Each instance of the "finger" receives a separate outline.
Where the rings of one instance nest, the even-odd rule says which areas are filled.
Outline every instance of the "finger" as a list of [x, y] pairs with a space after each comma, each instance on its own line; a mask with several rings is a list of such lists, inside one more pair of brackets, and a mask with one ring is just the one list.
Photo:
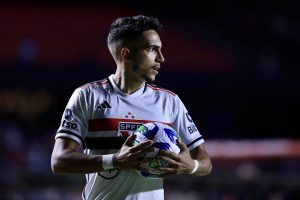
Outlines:
[[169, 164], [167, 166], [171, 167], [169, 166], [177, 167], [178, 165], [176, 161], [170, 158], [161, 156], [158, 156], [157, 159], [163, 161], [167, 162]]
[[133, 153], [138, 151], [140, 150], [144, 150], [150, 148], [153, 143], [153, 141], [151, 140], [147, 140], [141, 143], [136, 145], [137, 146], [132, 147], [130, 151]]
[[[135, 152], [131, 153], [131, 156], [129, 156], [133, 159], [137, 159], [141, 160], [141, 158], [145, 158], [147, 155], [152, 153], [155, 152], [155, 148], [150, 148], [148, 149], [141, 149]], [[155, 153], [154, 155], [156, 155]]]
[[169, 157], [170, 158], [177, 161], [179, 160], [178, 154], [175, 153], [170, 151], [161, 150], [159, 153], [159, 156]]
[[152, 158], [157, 156], [159, 152], [159, 150], [153, 147], [152, 147], [145, 149], [141, 149], [140, 151], [146, 154], [148, 155], [145, 157], [149, 158]]
[[177, 170], [173, 168], [165, 167], [161, 167], [156, 169], [162, 172], [164, 172], [164, 176], [166, 174], [172, 175], [177, 174]]
[[129, 146], [133, 146], [134, 142], [136, 138], [136, 135], [134, 134], [130, 134], [124, 143], [124, 145]]
[[186, 145], [180, 140], [177, 139], [176, 141], [178, 146], [179, 146], [179, 147], [181, 151], [180, 152], [184, 151], [188, 149]]

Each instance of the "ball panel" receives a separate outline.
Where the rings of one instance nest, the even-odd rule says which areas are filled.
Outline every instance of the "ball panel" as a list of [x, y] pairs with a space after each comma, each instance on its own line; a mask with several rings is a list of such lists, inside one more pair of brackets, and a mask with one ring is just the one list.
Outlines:
[[180, 138], [176, 131], [169, 126], [158, 122], [152, 122], [144, 124], [138, 128], [134, 134], [137, 135], [136, 139], [135, 144], [138, 144], [144, 141], [149, 139], [154, 142], [152, 146], [159, 150], [146, 154], [144, 158], [150, 158], [149, 163], [144, 163], [140, 166], [150, 171], [148, 172], [150, 173], [138, 172], [142, 175], [147, 178], [162, 178], [163, 172], [156, 169], [159, 167], [165, 167], [169, 164], [167, 162], [160, 160], [156, 158], [160, 150], [165, 150], [171, 151], [178, 154], [181, 151], [176, 142], [176, 140]]

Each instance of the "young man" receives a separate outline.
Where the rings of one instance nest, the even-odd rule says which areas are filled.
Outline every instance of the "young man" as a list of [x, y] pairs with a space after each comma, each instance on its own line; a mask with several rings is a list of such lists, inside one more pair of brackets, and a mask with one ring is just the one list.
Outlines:
[[63, 114], [62, 122], [57, 132], [51, 162], [53, 173], [79, 173], [86, 174], [86, 185], [82, 194], [83, 199], [112, 199], [116, 200], [131, 199], [164, 199], [163, 179], [151, 179], [141, 176], [136, 170], [145, 170], [140, 167], [141, 162], [147, 161], [141, 157], [146, 153], [154, 151], [151, 141], [147, 141], [133, 147], [135, 135], [131, 133], [141, 124], [153, 121], [157, 121], [170, 125], [179, 133], [183, 142], [178, 141], [181, 150], [180, 154], [164, 151], [160, 153], [159, 158], [168, 162], [169, 166], [158, 170], [166, 172], [166, 176], [177, 174], [191, 174], [195, 176], [201, 176], [209, 173], [212, 167], [210, 159], [203, 146], [204, 141], [183, 103], [177, 95], [168, 90], [147, 83], [154, 81], [164, 60], [161, 50], [162, 44], [158, 34], [162, 27], [156, 18], [138, 15], [138, 16], [120, 18], [113, 22], [107, 40], [108, 47], [117, 65], [116, 72], [105, 79], [86, 84], [76, 89], [70, 99]]

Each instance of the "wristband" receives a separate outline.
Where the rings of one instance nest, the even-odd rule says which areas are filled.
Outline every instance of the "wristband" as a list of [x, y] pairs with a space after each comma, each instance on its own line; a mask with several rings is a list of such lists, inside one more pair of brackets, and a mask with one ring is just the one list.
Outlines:
[[195, 164], [194, 168], [193, 169], [189, 174], [193, 174], [194, 173], [198, 170], [199, 166], [199, 162], [196, 160], [194, 160]]
[[102, 155], [102, 168], [105, 170], [113, 169], [114, 168], [113, 165], [113, 155], [115, 154], [108, 154], [106, 155]]

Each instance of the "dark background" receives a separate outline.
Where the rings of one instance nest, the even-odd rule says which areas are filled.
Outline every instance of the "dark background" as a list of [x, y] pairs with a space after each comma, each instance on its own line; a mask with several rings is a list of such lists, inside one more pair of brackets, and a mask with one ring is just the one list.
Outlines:
[[[180, 96], [207, 142], [218, 141], [235, 141], [235, 145], [242, 141], [299, 141], [298, 119], [300, 94], [299, 45], [300, 22], [299, 5], [293, 1], [211, 1], [207, 2], [179, 1], [114, 1], [107, 2], [76, 1], [71, 4], [67, 2], [37, 2], [1, 1], [0, 6], [0, 109], [1, 165], [0, 199], [70, 199], [79, 198], [84, 181], [82, 176], [55, 176], [50, 173], [50, 158], [55, 132], [59, 125], [63, 110], [73, 90], [84, 83], [104, 78], [115, 72], [115, 65], [106, 47], [106, 38], [110, 23], [117, 17], [142, 14], [157, 17], [163, 25], [161, 36], [163, 44], [163, 53], [166, 59], [157, 78], [156, 84], [171, 90]], [[213, 159], [215, 169], [211, 175], [198, 179], [184, 176], [177, 178], [171, 178], [166, 180], [167, 198], [204, 199], [297, 199], [299, 184], [297, 180], [299, 161], [299, 153], [292, 156], [288, 154], [284, 157], [260, 158], [245, 157], [242, 161], [238, 159]], [[179, 180], [186, 184], [187, 188], [181, 187], [175, 189]], [[190, 195], [178, 191], [192, 190]], [[197, 189], [197, 185], [204, 186]]]

